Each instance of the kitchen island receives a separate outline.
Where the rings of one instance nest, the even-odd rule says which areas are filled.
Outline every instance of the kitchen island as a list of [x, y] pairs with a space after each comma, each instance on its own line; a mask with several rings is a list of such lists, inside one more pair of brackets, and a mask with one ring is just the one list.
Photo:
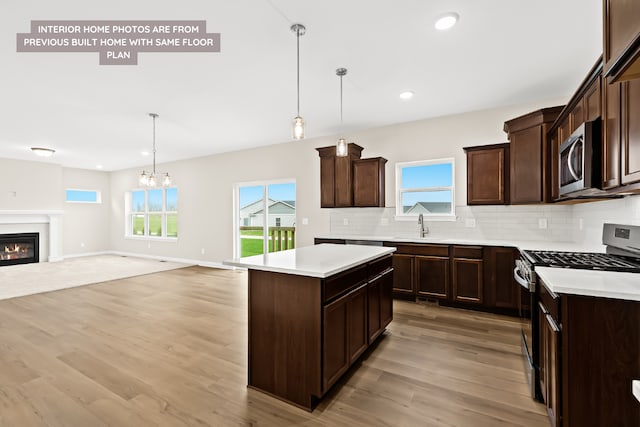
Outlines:
[[392, 319], [392, 290], [393, 282], [392, 253], [396, 248], [350, 245], [323, 244], [226, 261], [226, 265], [248, 268], [248, 386], [310, 411], [331, 387], [382, 333]]

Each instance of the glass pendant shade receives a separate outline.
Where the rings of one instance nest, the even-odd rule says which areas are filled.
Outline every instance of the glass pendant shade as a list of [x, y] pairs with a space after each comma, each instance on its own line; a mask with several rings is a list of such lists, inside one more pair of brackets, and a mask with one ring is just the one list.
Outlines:
[[293, 138], [297, 140], [305, 139], [304, 138], [304, 121], [302, 117], [298, 116], [294, 118], [293, 125]]
[[336, 156], [340, 157], [344, 157], [347, 156], [348, 152], [348, 147], [346, 139], [342, 138], [340, 138], [337, 143], [336, 148]]
[[168, 186], [172, 185], [172, 181], [170, 176], [169, 173], [166, 173], [164, 176], [162, 183], [163, 186]]
[[156, 180], [156, 176], [153, 174], [152, 173], [149, 177], [148, 182], [148, 186], [151, 187], [155, 187], [157, 183]]
[[147, 186], [148, 184], [148, 177], [145, 172], [144, 170], [140, 175], [139, 178], [139, 184], [142, 186]]

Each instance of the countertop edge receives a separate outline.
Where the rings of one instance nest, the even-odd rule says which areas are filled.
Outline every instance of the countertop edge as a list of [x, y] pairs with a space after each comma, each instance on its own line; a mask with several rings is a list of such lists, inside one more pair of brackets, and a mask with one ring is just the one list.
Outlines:
[[242, 268], [279, 273], [297, 275], [318, 278], [326, 278], [342, 272], [354, 267], [382, 257], [391, 254], [396, 251], [396, 248], [390, 247], [379, 247], [382, 251], [379, 253], [360, 258], [356, 260], [327, 271], [316, 271], [264, 265], [243, 262], [237, 259], [223, 261], [223, 264]]
[[640, 380], [633, 380], [632, 383], [632, 390], [633, 394], [638, 401], [640, 402]]

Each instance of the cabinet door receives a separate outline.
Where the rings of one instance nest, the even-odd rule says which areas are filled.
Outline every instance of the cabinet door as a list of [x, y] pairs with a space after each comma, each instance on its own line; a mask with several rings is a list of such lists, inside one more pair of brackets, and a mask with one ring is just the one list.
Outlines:
[[507, 247], [486, 247], [484, 261], [484, 284], [485, 306], [511, 310], [515, 313], [519, 304], [521, 287], [515, 281], [513, 277], [513, 271], [518, 254], [517, 250]]
[[550, 154], [549, 152], [550, 162], [549, 193], [552, 201], [556, 200], [560, 197], [559, 188], [560, 184], [559, 175], [559, 164], [560, 160], [559, 156], [560, 138], [559, 140], [560, 131], [559, 129], [550, 136], [549, 144]]
[[511, 139], [510, 158], [510, 198], [512, 204], [525, 203], [538, 203], [543, 201], [542, 176], [542, 133], [541, 126], [536, 126], [531, 128], [515, 132], [510, 135]]
[[335, 157], [335, 207], [349, 207], [353, 206], [352, 175], [352, 161], [350, 156], [345, 157]]
[[411, 255], [393, 254], [393, 267], [394, 271], [393, 278], [393, 292], [400, 294], [415, 295], [414, 264], [415, 256]]
[[602, 110], [601, 106], [602, 102], [601, 91], [601, 77], [599, 76], [590, 86], [587, 90], [584, 96], [584, 121], [592, 121], [596, 119], [601, 116], [601, 112]]
[[640, 80], [633, 80], [622, 83], [621, 110], [622, 136], [621, 159], [622, 172], [621, 179], [622, 184], [630, 184], [640, 181], [640, 119]]
[[546, 384], [548, 375], [547, 371], [549, 363], [548, 356], [549, 353], [547, 348], [548, 342], [548, 329], [546, 323], [546, 316], [547, 312], [541, 303], [536, 307], [532, 308], [538, 311], [538, 322], [537, 320], [538, 338], [539, 364], [538, 370], [539, 378], [539, 384], [541, 393], [542, 401], [546, 403], [548, 399], [547, 394], [547, 386]]
[[415, 266], [417, 290], [417, 294], [423, 296], [431, 298], [445, 299], [449, 298], [449, 258], [430, 256], [415, 256]]
[[368, 345], [367, 322], [367, 314], [368, 308], [367, 299], [368, 289], [366, 284], [350, 294], [347, 304], [347, 311], [349, 330], [348, 336], [349, 364], [353, 363], [366, 349]]
[[602, 158], [602, 189], [608, 189], [617, 188], [620, 184], [620, 157], [621, 135], [620, 99], [621, 95], [621, 83], [609, 84], [603, 84], [603, 135]]
[[350, 363], [348, 337], [349, 326], [348, 321], [348, 294], [325, 306], [323, 316], [323, 390], [327, 390], [348, 368]]
[[460, 302], [483, 304], [483, 260], [474, 259], [454, 258], [452, 267], [453, 273], [453, 300]]
[[321, 192], [321, 208], [334, 207], [335, 205], [335, 157], [320, 157]]
[[381, 282], [380, 277], [369, 282], [368, 289], [368, 331], [369, 343], [375, 340], [381, 332], [381, 314], [380, 310], [381, 296]]
[[384, 330], [388, 324], [393, 320], [393, 287], [395, 271], [389, 270], [381, 277], [380, 292], [380, 324], [381, 330]]
[[613, 74], [617, 78], [627, 79], [640, 77], [640, 67], [637, 62], [640, 50], [640, 21], [638, 17], [640, 13], [640, 3], [633, 0], [604, 0], [604, 54], [603, 58], [605, 75]]
[[505, 172], [507, 149], [503, 147], [483, 150], [475, 150], [467, 152], [467, 205], [479, 205], [506, 204], [505, 193]]
[[386, 159], [380, 158], [372, 158], [370, 159], [361, 159], [353, 161], [354, 206], [359, 207], [385, 207], [385, 168]]
[[547, 331], [544, 333], [547, 340], [545, 348], [546, 354], [545, 359], [547, 364], [545, 373], [546, 377], [546, 401], [547, 411], [551, 422], [551, 426], [556, 427], [560, 426], [560, 390], [561, 386], [560, 381], [560, 330], [549, 313], [545, 317]]
[[584, 99], [580, 99], [580, 100], [574, 107], [569, 114], [570, 130], [571, 133], [577, 129], [584, 121], [584, 107], [583, 103]]

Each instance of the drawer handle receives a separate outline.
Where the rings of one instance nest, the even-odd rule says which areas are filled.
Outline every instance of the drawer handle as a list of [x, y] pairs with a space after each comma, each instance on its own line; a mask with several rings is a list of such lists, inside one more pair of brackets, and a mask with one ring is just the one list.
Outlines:
[[554, 332], [560, 332], [560, 329], [550, 314], [546, 314], [546, 319], [550, 326]]

